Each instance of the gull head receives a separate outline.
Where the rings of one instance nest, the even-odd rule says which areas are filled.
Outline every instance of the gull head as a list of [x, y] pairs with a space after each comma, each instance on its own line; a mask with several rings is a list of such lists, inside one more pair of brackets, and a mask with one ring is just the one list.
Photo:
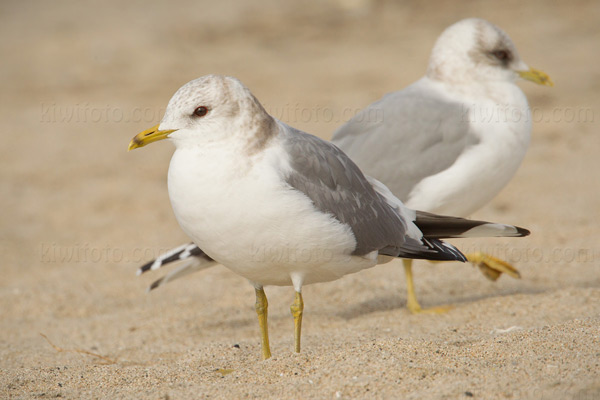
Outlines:
[[214, 142], [245, 137], [246, 141], [255, 142], [257, 137], [270, 129], [272, 119], [253, 95], [240, 81], [232, 77], [217, 75], [207, 75], [189, 82], [184, 85], [173, 95], [168, 104], [161, 123], [136, 135], [129, 144], [129, 150], [141, 147], [153, 142], [168, 138], [178, 147], [202, 146]]
[[521, 59], [515, 46], [510, 38], [503, 30], [491, 23], [482, 19], [471, 18], [462, 20], [450, 26], [439, 36], [432, 51], [427, 72], [429, 78], [451, 83], [470, 83], [513, 82], [520, 78], [532, 81], [539, 84], [554, 86], [548, 75], [541, 71], [531, 68]]

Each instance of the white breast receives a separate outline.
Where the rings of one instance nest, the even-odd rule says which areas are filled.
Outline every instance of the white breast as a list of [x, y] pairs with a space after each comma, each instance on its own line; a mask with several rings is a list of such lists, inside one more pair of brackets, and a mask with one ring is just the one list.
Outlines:
[[303, 194], [289, 187], [282, 181], [280, 170], [285, 167], [285, 155], [277, 146], [272, 146], [252, 160], [235, 154], [235, 149], [224, 147], [205, 151], [199, 148], [176, 150], [171, 161], [168, 181], [169, 193], [176, 218], [184, 231], [210, 256], [235, 272], [258, 284], [291, 285], [291, 274], [302, 275], [304, 283], [328, 281], [375, 264], [375, 259], [350, 256], [355, 247], [355, 240], [350, 228], [328, 215], [317, 211], [310, 200]]

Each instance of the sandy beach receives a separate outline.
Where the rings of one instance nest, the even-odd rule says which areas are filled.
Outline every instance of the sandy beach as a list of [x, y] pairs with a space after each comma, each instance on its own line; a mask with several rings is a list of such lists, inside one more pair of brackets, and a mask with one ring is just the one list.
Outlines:
[[[600, 399], [600, 74], [600, 2], [578, 0], [562, 3], [469, 1], [437, 5], [415, 1], [353, 0], [292, 2], [178, 1], [157, 3], [108, 1], [101, 3], [86, 1], [4, 1], [0, 6], [2, 145], [0, 149], [1, 264], [0, 305], [0, 398], [133, 399], [250, 398], [333, 399]], [[524, 226], [533, 232], [527, 238], [453, 240], [462, 251], [482, 250], [512, 262], [523, 275], [519, 280], [504, 276], [492, 283], [470, 264], [415, 262], [416, 291], [423, 307], [454, 306], [442, 315], [411, 315], [406, 308], [405, 278], [399, 260], [331, 282], [304, 287], [303, 352], [293, 353], [292, 287], [267, 287], [272, 358], [262, 362], [253, 288], [242, 278], [219, 265], [146, 294], [146, 288], [161, 272], [135, 277], [137, 266], [188, 240], [174, 218], [167, 194], [166, 175], [173, 146], [165, 142], [128, 154], [127, 145], [135, 134], [158, 123], [171, 95], [185, 82], [209, 73], [232, 75], [243, 81], [275, 118], [328, 140], [337, 126], [386, 93], [401, 89], [424, 75], [432, 45], [444, 28], [465, 17], [484, 17], [507, 31], [527, 64], [549, 73], [556, 85], [552, 88], [521, 82], [532, 108], [532, 142], [524, 163], [506, 189], [472, 217]]]

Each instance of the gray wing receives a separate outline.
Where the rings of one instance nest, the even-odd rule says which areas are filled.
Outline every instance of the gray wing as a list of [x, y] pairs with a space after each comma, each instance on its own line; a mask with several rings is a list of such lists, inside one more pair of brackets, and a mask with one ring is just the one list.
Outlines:
[[292, 132], [283, 144], [290, 155], [292, 171], [286, 178], [286, 182], [293, 188], [302, 192], [311, 199], [316, 208], [333, 216], [342, 223], [349, 225], [355, 236], [357, 244], [353, 254], [364, 255], [376, 250], [381, 254], [414, 258], [435, 258], [443, 249], [438, 248], [437, 244], [407, 236], [407, 223], [385, 200], [380, 194], [376, 192], [360, 170], [343, 152], [330, 143], [308, 134], [289, 128]]
[[421, 80], [403, 90], [387, 95], [358, 114], [334, 133], [332, 142], [345, 152], [361, 169], [365, 173], [385, 183], [400, 200], [405, 201], [413, 188], [423, 179], [449, 168], [468, 147], [477, 144], [479, 139], [470, 133], [468, 108], [459, 103], [453, 103], [441, 97]]

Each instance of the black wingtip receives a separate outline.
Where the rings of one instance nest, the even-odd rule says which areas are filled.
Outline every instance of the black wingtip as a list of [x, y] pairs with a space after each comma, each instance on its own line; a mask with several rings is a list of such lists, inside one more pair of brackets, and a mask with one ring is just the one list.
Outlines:
[[406, 248], [397, 256], [402, 258], [419, 259], [423, 259], [435, 261], [455, 261], [466, 262], [467, 259], [463, 253], [457, 248], [451, 244], [438, 239], [422, 238], [421, 241], [421, 247], [420, 251], [411, 251]]
[[150, 267], [154, 264], [155, 260], [152, 260], [137, 269], [137, 274], [138, 276], [146, 272], [152, 268]]
[[435, 248], [439, 250], [438, 254], [441, 258], [438, 260], [458, 261], [462, 262], [466, 262], [467, 260], [466, 256], [457, 248], [453, 245], [449, 243], [436, 239], [431, 239], [427, 240], [423, 237], [423, 241], [427, 241]]
[[520, 237], [522, 237], [530, 235], [531, 232], [528, 230], [527, 229], [516, 226], [515, 227]]

